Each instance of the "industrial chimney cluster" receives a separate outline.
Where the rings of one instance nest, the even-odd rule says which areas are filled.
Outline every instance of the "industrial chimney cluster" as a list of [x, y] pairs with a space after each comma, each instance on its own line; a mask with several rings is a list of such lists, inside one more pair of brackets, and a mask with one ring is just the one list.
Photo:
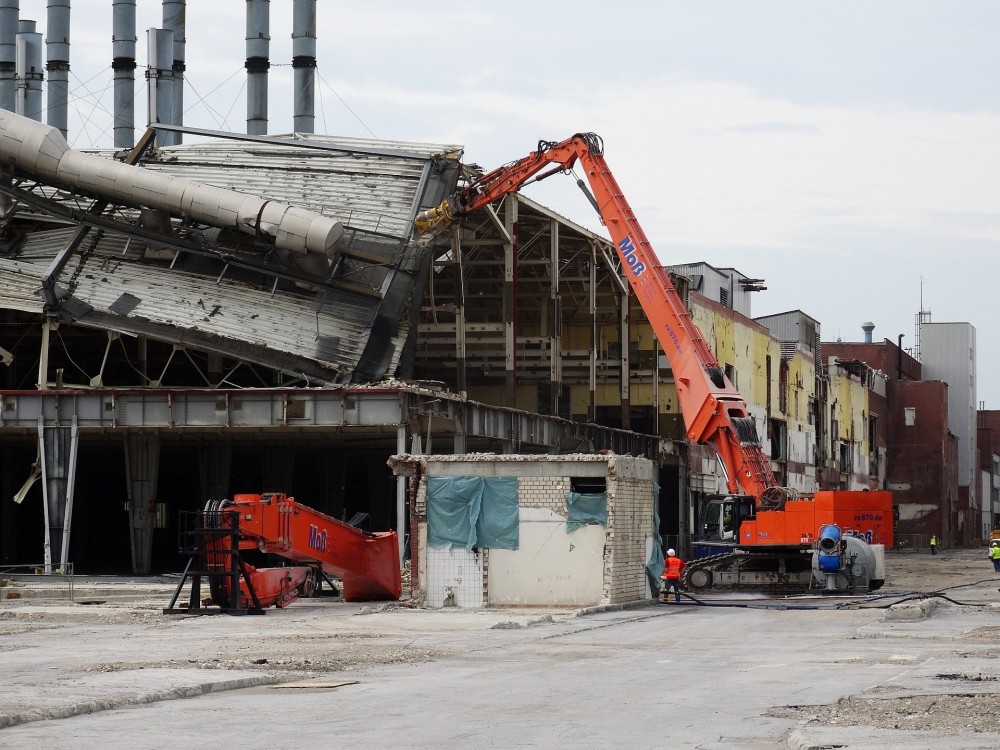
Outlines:
[[[0, 107], [38, 121], [44, 120], [67, 136], [70, 58], [70, 0], [47, 0], [45, 49], [47, 63], [42, 67], [42, 34], [37, 32], [35, 20], [20, 19], [20, 0], [0, 0]], [[186, 0], [162, 0], [162, 27], [147, 29], [147, 122], [183, 126], [184, 98]], [[112, 0], [112, 68], [114, 72], [113, 115], [114, 147], [127, 149], [134, 145], [134, 112], [136, 56], [136, 0]], [[271, 0], [246, 0], [247, 134], [266, 135], [268, 126], [269, 21]], [[293, 126], [296, 132], [315, 132], [316, 0], [293, 0]], [[157, 136], [159, 146], [180, 144], [181, 132], [161, 130]], [[42, 90], [47, 75], [47, 99], [43, 109]]]

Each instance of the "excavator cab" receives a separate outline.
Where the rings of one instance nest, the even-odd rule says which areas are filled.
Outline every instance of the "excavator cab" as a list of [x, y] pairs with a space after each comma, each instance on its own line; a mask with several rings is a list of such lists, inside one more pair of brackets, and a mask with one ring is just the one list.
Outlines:
[[702, 508], [700, 521], [695, 538], [695, 558], [725, 552], [725, 547], [735, 546], [739, 538], [739, 528], [743, 521], [755, 517], [755, 500], [749, 495], [707, 495]]

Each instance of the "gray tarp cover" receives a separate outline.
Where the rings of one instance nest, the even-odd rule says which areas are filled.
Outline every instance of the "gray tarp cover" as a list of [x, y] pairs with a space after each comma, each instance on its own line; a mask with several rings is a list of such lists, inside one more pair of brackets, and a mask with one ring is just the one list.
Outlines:
[[567, 531], [572, 532], [584, 525], [591, 523], [607, 526], [607, 493], [578, 493], [570, 491], [565, 493], [568, 513], [567, 520]]
[[516, 477], [429, 477], [427, 483], [428, 544], [433, 547], [488, 548], [518, 549], [519, 535], [518, 481]]
[[646, 570], [653, 596], [658, 596], [660, 589], [660, 578], [663, 572], [665, 563], [662, 540], [659, 530], [660, 524], [658, 509], [660, 486], [654, 482], [653, 487], [653, 525], [655, 542], [649, 558], [646, 564]]

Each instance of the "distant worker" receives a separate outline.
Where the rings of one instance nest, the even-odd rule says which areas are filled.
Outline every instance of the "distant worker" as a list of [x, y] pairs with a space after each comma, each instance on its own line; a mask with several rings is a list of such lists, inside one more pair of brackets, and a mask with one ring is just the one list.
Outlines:
[[937, 555], [937, 540], [936, 535], [932, 535], [929, 542], [930, 550], [932, 555]]
[[660, 597], [660, 601], [665, 603], [669, 602], [669, 595], [671, 589], [675, 594], [675, 602], [680, 604], [680, 580], [683, 572], [687, 564], [677, 556], [675, 550], [671, 548], [667, 550], [667, 556], [665, 560], [665, 565], [662, 577], [662, 583]]
[[989, 551], [989, 557], [993, 563], [994, 571], [1000, 573], [1000, 542], [994, 540], [991, 544]]

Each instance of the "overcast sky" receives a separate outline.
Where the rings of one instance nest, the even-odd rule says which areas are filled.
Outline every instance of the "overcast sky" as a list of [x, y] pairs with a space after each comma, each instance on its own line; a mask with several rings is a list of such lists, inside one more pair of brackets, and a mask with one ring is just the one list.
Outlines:
[[[316, 130], [332, 134], [463, 145], [467, 161], [491, 168], [529, 153], [539, 139], [558, 140], [582, 130], [603, 135], [607, 160], [664, 264], [704, 261], [766, 280], [767, 290], [754, 297], [755, 316], [799, 308], [821, 322], [824, 340], [863, 341], [862, 322], [875, 322], [874, 336], [914, 345], [916, 316], [922, 305], [935, 322], [968, 321], [977, 328], [980, 401], [1000, 409], [1000, 330], [996, 324], [1000, 253], [1000, 3], [990, 0], [954, 3], [907, 0], [658, 2], [397, 2], [319, 0]], [[187, 8], [186, 125], [245, 132], [245, 3], [240, 0], [189, 0]], [[111, 0], [73, 0], [70, 141], [76, 147], [112, 145]], [[291, 0], [271, 0], [270, 132], [291, 131]], [[525, 193], [598, 232], [601, 226], [571, 180], [552, 178]], [[145, 28], [161, 24], [157, 0], [138, 0], [139, 64], [145, 64]], [[21, 18], [35, 18], [44, 33], [45, 0], [21, 0]], [[136, 118], [145, 125], [144, 70], [137, 69]]]

